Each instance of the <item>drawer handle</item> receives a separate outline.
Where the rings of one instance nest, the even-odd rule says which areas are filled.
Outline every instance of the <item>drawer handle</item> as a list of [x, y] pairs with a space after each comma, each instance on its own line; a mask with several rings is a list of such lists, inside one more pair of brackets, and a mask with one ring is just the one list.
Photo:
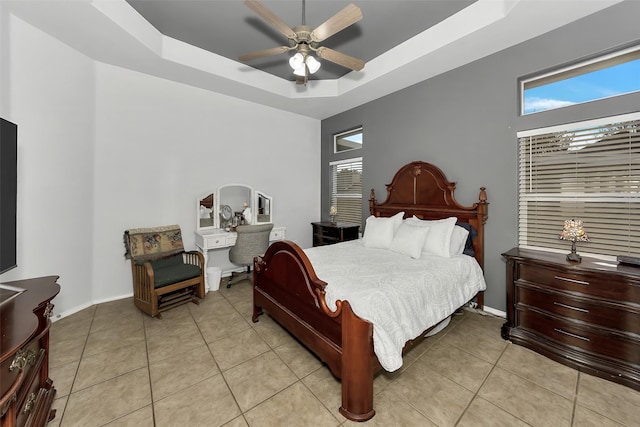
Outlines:
[[568, 278], [563, 277], [559, 276], [555, 276], [554, 278], [562, 281], [573, 283], [584, 285], [589, 285], [589, 282]]
[[554, 301], [554, 303], [553, 304], [561, 307], [577, 311], [585, 313], [589, 313], [589, 310], [569, 305]]
[[22, 413], [25, 414], [29, 412], [33, 409], [34, 403], [36, 399], [36, 394], [32, 392], [28, 397], [28, 399], [26, 402]]
[[554, 328], [555, 331], [562, 334], [575, 338], [588, 342], [591, 340], [587, 337], [582, 336], [565, 331], [559, 328]]

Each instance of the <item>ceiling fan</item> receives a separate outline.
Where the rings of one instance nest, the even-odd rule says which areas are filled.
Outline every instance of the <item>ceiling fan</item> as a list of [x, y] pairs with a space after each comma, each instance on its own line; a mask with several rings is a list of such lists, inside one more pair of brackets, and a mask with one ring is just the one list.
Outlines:
[[249, 61], [260, 58], [284, 53], [296, 49], [296, 54], [290, 58], [289, 63], [293, 69], [297, 84], [307, 84], [309, 75], [314, 73], [320, 68], [320, 64], [311, 53], [315, 53], [318, 57], [352, 70], [359, 71], [366, 65], [364, 61], [323, 46], [318, 46], [321, 42], [362, 19], [361, 9], [353, 4], [350, 4], [320, 25], [314, 29], [305, 25], [305, 0], [302, 0], [302, 25], [291, 28], [280, 18], [271, 11], [259, 0], [245, 0], [243, 3], [287, 38], [289, 46], [280, 46], [250, 53], [239, 56], [240, 61]]

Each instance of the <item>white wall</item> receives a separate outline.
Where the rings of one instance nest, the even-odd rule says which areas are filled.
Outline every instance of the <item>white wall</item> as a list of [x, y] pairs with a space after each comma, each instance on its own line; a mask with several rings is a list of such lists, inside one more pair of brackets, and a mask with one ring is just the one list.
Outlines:
[[18, 235], [18, 267], [0, 276], [2, 282], [48, 275], [59, 275], [62, 291], [54, 301], [58, 313], [73, 307], [85, 305], [92, 297], [93, 208], [91, 203], [93, 187], [94, 83], [94, 65], [92, 61], [15, 17], [4, 16], [2, 34], [4, 39], [1, 61], [8, 63], [1, 76], [3, 89], [2, 116], [18, 125], [18, 209], [17, 217]]
[[274, 224], [287, 227], [287, 237], [303, 246], [311, 246], [311, 230], [309, 222], [319, 217], [320, 193], [320, 121], [311, 119], [195, 88], [104, 64], [97, 64], [96, 83], [97, 112], [96, 117], [95, 182], [94, 202], [96, 227], [95, 232], [93, 281], [95, 289], [94, 297], [99, 300], [131, 293], [131, 275], [129, 262], [123, 259], [122, 233], [125, 229], [177, 223], [181, 225], [185, 246], [193, 250], [197, 199], [202, 195], [228, 183], [243, 183], [265, 192], [274, 198]]
[[197, 197], [226, 183], [245, 183], [274, 197], [274, 224], [287, 227], [287, 238], [307, 247], [311, 245], [310, 222], [320, 219], [320, 122], [315, 120], [93, 61], [16, 18], [3, 16], [1, 35], [10, 39], [0, 44], [2, 63], [10, 62], [8, 74], [2, 66], [0, 116], [18, 124], [19, 188], [18, 193], [18, 267], [0, 276], [2, 282], [51, 274], [60, 275], [61, 293], [55, 300], [56, 313], [68, 314], [93, 303], [132, 294], [129, 262], [124, 260], [123, 231], [128, 228], [178, 223], [182, 227], [185, 246], [193, 250]]

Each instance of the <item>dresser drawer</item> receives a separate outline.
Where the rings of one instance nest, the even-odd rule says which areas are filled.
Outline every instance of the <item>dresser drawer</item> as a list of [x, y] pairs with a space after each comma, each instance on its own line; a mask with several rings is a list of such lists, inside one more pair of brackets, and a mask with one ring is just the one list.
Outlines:
[[551, 340], [562, 345], [580, 349], [590, 353], [622, 361], [636, 365], [640, 365], [640, 339], [614, 334], [591, 328], [585, 325], [579, 325], [564, 319], [545, 315], [526, 308], [517, 310], [517, 323], [519, 328]]
[[640, 304], [640, 283], [620, 280], [616, 280], [615, 275], [605, 276], [600, 274], [585, 272], [574, 272], [563, 269], [556, 269], [538, 265], [531, 265], [523, 263], [519, 266], [518, 281], [522, 280], [549, 287], [551, 289], [573, 292], [606, 299], [630, 302]]
[[17, 419], [17, 425], [22, 425], [26, 424], [27, 419], [35, 409], [36, 401], [41, 387], [40, 380], [40, 373], [44, 361], [46, 357], [46, 353], [44, 349], [40, 349], [40, 351], [32, 357], [33, 365], [28, 368], [30, 368], [26, 377], [25, 386], [21, 388], [20, 392], [17, 399], [17, 406], [18, 410]]
[[519, 304], [530, 306], [561, 316], [619, 330], [626, 331], [640, 335], [640, 307], [626, 306], [620, 303], [614, 303], [603, 301], [590, 300], [586, 298], [575, 297], [534, 287], [518, 286], [518, 298]]

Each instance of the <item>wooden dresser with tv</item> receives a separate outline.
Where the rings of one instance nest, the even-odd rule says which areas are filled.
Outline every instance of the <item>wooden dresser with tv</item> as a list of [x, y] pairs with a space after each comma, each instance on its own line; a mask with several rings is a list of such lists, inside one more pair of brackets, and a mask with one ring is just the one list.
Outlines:
[[519, 248], [515, 248], [502, 255], [507, 261], [507, 321], [502, 328], [502, 337], [524, 346], [564, 364], [584, 372], [614, 381], [640, 390], [640, 268], [582, 256], [582, 263], [568, 261], [565, 254]]
[[58, 275], [10, 282], [0, 284], [0, 327], [1, 331], [0, 344], [0, 427], [27, 426], [43, 426], [56, 415], [51, 409], [56, 391], [49, 376], [49, 331], [51, 324], [50, 317], [53, 307], [51, 300], [60, 292], [60, 287], [57, 283]]

